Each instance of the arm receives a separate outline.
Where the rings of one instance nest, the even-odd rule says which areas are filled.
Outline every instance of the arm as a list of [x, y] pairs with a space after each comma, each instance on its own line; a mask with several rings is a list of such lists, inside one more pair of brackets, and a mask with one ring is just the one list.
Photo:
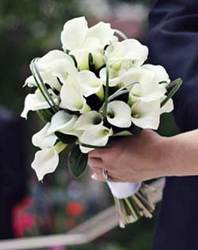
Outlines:
[[89, 164], [96, 174], [94, 177], [99, 180], [103, 180], [101, 173], [103, 168], [107, 169], [112, 178], [117, 181], [121, 181], [138, 182], [160, 177], [169, 176], [185, 176], [198, 175], [198, 130], [188, 132], [169, 138], [161, 136], [150, 130], [144, 130], [141, 134], [128, 138], [124, 138], [114, 143], [113, 147], [106, 149], [101, 149], [95, 150], [89, 153]]

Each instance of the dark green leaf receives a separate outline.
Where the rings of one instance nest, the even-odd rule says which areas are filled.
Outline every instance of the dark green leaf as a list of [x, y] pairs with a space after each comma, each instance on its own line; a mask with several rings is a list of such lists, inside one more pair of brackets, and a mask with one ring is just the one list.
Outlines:
[[68, 144], [72, 143], [76, 141], [77, 137], [72, 135], [67, 135], [60, 132], [55, 132], [55, 134], [63, 143]]
[[53, 114], [50, 110], [46, 109], [44, 110], [38, 110], [37, 113], [40, 119], [45, 122], [50, 122], [53, 115]]
[[182, 84], [182, 82], [183, 82], [181, 78], [179, 78], [175, 80], [169, 84], [170, 87], [170, 85], [172, 86], [170, 91], [169, 92], [167, 96], [161, 103], [161, 107], [163, 107], [169, 100], [170, 99], [173, 97], [178, 90]]
[[80, 177], [84, 172], [87, 166], [88, 156], [87, 154], [84, 154], [80, 151], [79, 146], [80, 145], [74, 145], [71, 149], [68, 155], [68, 167], [71, 173], [74, 177]]

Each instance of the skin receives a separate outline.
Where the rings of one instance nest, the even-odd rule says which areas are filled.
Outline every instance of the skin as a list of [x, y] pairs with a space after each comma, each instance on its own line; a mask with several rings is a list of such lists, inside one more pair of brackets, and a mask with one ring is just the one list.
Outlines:
[[97, 149], [90, 152], [89, 155], [88, 163], [93, 172], [92, 178], [97, 180], [104, 181], [104, 178], [102, 172], [104, 168], [108, 171], [108, 176], [110, 176], [113, 181], [132, 182], [139, 182], [165, 176], [185, 176], [198, 175], [198, 130], [196, 130], [168, 138], [160, 136], [156, 132], [149, 130], [144, 130], [138, 135], [137, 135], [120, 139], [113, 143], [110, 148], [101, 149]]

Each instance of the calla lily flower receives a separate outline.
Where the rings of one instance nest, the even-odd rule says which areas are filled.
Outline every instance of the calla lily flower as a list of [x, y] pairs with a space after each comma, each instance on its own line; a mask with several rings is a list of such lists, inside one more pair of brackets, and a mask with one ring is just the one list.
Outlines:
[[42, 149], [47, 148], [51, 148], [55, 143], [57, 139], [56, 135], [52, 133], [49, 135], [48, 131], [50, 127], [50, 123], [47, 123], [40, 131], [33, 135], [32, 140], [33, 145]]
[[153, 82], [158, 83], [163, 83], [164, 86], [165, 84], [165, 88], [170, 82], [170, 79], [168, 74], [164, 67], [160, 65], [145, 64], [141, 67], [144, 69], [150, 70], [150, 71], [154, 72], [154, 77]]
[[117, 127], [123, 128], [127, 128], [131, 126], [131, 108], [125, 102], [121, 101], [113, 101], [109, 103], [107, 107], [107, 119], [109, 123]]
[[[42, 57], [37, 60], [36, 65], [42, 78], [44, 82], [44, 83], [48, 84], [51, 88], [60, 91], [61, 85], [57, 78], [58, 76], [61, 80], [66, 78], [68, 73], [76, 74], [77, 70], [75, 67], [73, 59], [68, 55], [62, 51], [56, 50], [52, 50]], [[35, 80], [32, 75], [26, 79], [25, 84], [29, 86], [29, 87], [33, 87], [37, 85], [36, 84]]]
[[80, 145], [80, 148], [83, 153], [87, 153], [92, 150], [94, 149], [95, 148], [94, 147], [105, 146], [107, 143], [109, 139], [109, 138], [113, 133], [112, 129], [110, 129], [102, 125], [97, 125], [99, 126], [91, 127], [85, 130], [79, 138], [80, 143], [83, 144], [89, 144], [93, 145], [93, 147], [94, 148], [84, 146], [85, 145]]
[[51, 122], [48, 129], [48, 134], [52, 134], [58, 131], [64, 134], [69, 134], [76, 135], [76, 134], [73, 129], [77, 119], [77, 117], [76, 115], [72, 115], [62, 110], [60, 111], [59, 111], [52, 117]]
[[85, 130], [90, 128], [91, 127], [101, 126], [103, 124], [103, 120], [101, 114], [95, 111], [88, 111], [90, 112], [83, 113], [78, 119], [75, 124], [75, 129], [78, 130]]
[[105, 52], [107, 60], [107, 62], [110, 68], [110, 74], [111, 78], [118, 76], [122, 72], [126, 71], [132, 67], [135, 66], [141, 66], [146, 60], [148, 56], [148, 48], [140, 43], [140, 42], [134, 39], [126, 39], [126, 40], [119, 42], [115, 42], [110, 45], [106, 50]]
[[77, 76], [78, 78], [78, 82], [84, 96], [87, 97], [98, 92], [99, 92], [103, 85], [101, 80], [97, 77], [96, 76], [93, 72], [86, 70], [79, 72]]
[[173, 100], [171, 99], [169, 99], [167, 103], [162, 107], [161, 108], [161, 114], [165, 113], [169, 113], [173, 111], [174, 107]]
[[133, 104], [131, 113], [132, 115], [132, 122], [137, 126], [144, 129], [156, 129], [159, 127], [160, 119], [160, 112], [161, 114], [160, 105], [160, 100], [155, 100], [157, 101], [147, 102], [138, 101], [134, 104]]
[[114, 36], [114, 30], [111, 28], [109, 23], [105, 23], [101, 22], [90, 28], [89, 29], [85, 17], [79, 17], [73, 19], [66, 22], [63, 28], [61, 35], [61, 40], [64, 51], [69, 50], [69, 54], [73, 55], [78, 63], [78, 67], [82, 70], [84, 69], [88, 69], [89, 65], [88, 64], [88, 57], [90, 52], [92, 54], [94, 63], [97, 68], [100, 68], [104, 64], [103, 55], [104, 51], [104, 47], [113, 41], [118, 39]]
[[[28, 112], [31, 111], [35, 111], [45, 109], [51, 108], [41, 93], [39, 89], [38, 89], [32, 94], [28, 94], [25, 99], [24, 109], [23, 110], [21, 114], [21, 118], [22, 117], [26, 119], [27, 119]], [[51, 96], [56, 104], [60, 103], [59, 102], [59, 97], [57, 96], [52, 92], [51, 91]]]
[[82, 113], [89, 110], [90, 109], [88, 105], [86, 104], [86, 100], [83, 96], [83, 94], [81, 89], [79, 86], [78, 82], [78, 78], [74, 76], [70, 75], [68, 75], [68, 77], [66, 81], [64, 83], [62, 87], [60, 92], [60, 96], [61, 100], [60, 107], [66, 109], [73, 111], [79, 111]]
[[43, 149], [37, 152], [35, 155], [34, 161], [33, 161], [31, 166], [35, 171], [39, 181], [41, 181], [46, 174], [51, 173], [55, 171], [58, 165], [59, 161], [59, 157], [58, 153], [54, 147], [50, 148]]

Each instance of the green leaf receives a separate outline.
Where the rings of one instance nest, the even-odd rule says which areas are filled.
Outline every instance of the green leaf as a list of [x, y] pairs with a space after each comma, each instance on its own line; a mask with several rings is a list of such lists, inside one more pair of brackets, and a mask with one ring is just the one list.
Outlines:
[[79, 145], [74, 145], [71, 149], [68, 155], [68, 167], [71, 174], [75, 177], [79, 177], [83, 174], [86, 169], [87, 166], [88, 156], [87, 154], [83, 154], [80, 150]]
[[50, 110], [46, 109], [42, 110], [40, 110], [36, 111], [40, 119], [44, 122], [50, 122], [53, 115], [53, 114]]
[[55, 132], [55, 134], [60, 140], [61, 141], [66, 144], [70, 144], [76, 141], [77, 139], [77, 137], [72, 135], [67, 135], [60, 132]]
[[171, 89], [168, 94], [166, 98], [161, 102], [161, 107], [163, 107], [169, 100], [170, 99], [173, 97], [178, 90], [182, 84], [183, 82], [181, 78], [179, 78], [175, 80], [168, 85], [168, 89]]

